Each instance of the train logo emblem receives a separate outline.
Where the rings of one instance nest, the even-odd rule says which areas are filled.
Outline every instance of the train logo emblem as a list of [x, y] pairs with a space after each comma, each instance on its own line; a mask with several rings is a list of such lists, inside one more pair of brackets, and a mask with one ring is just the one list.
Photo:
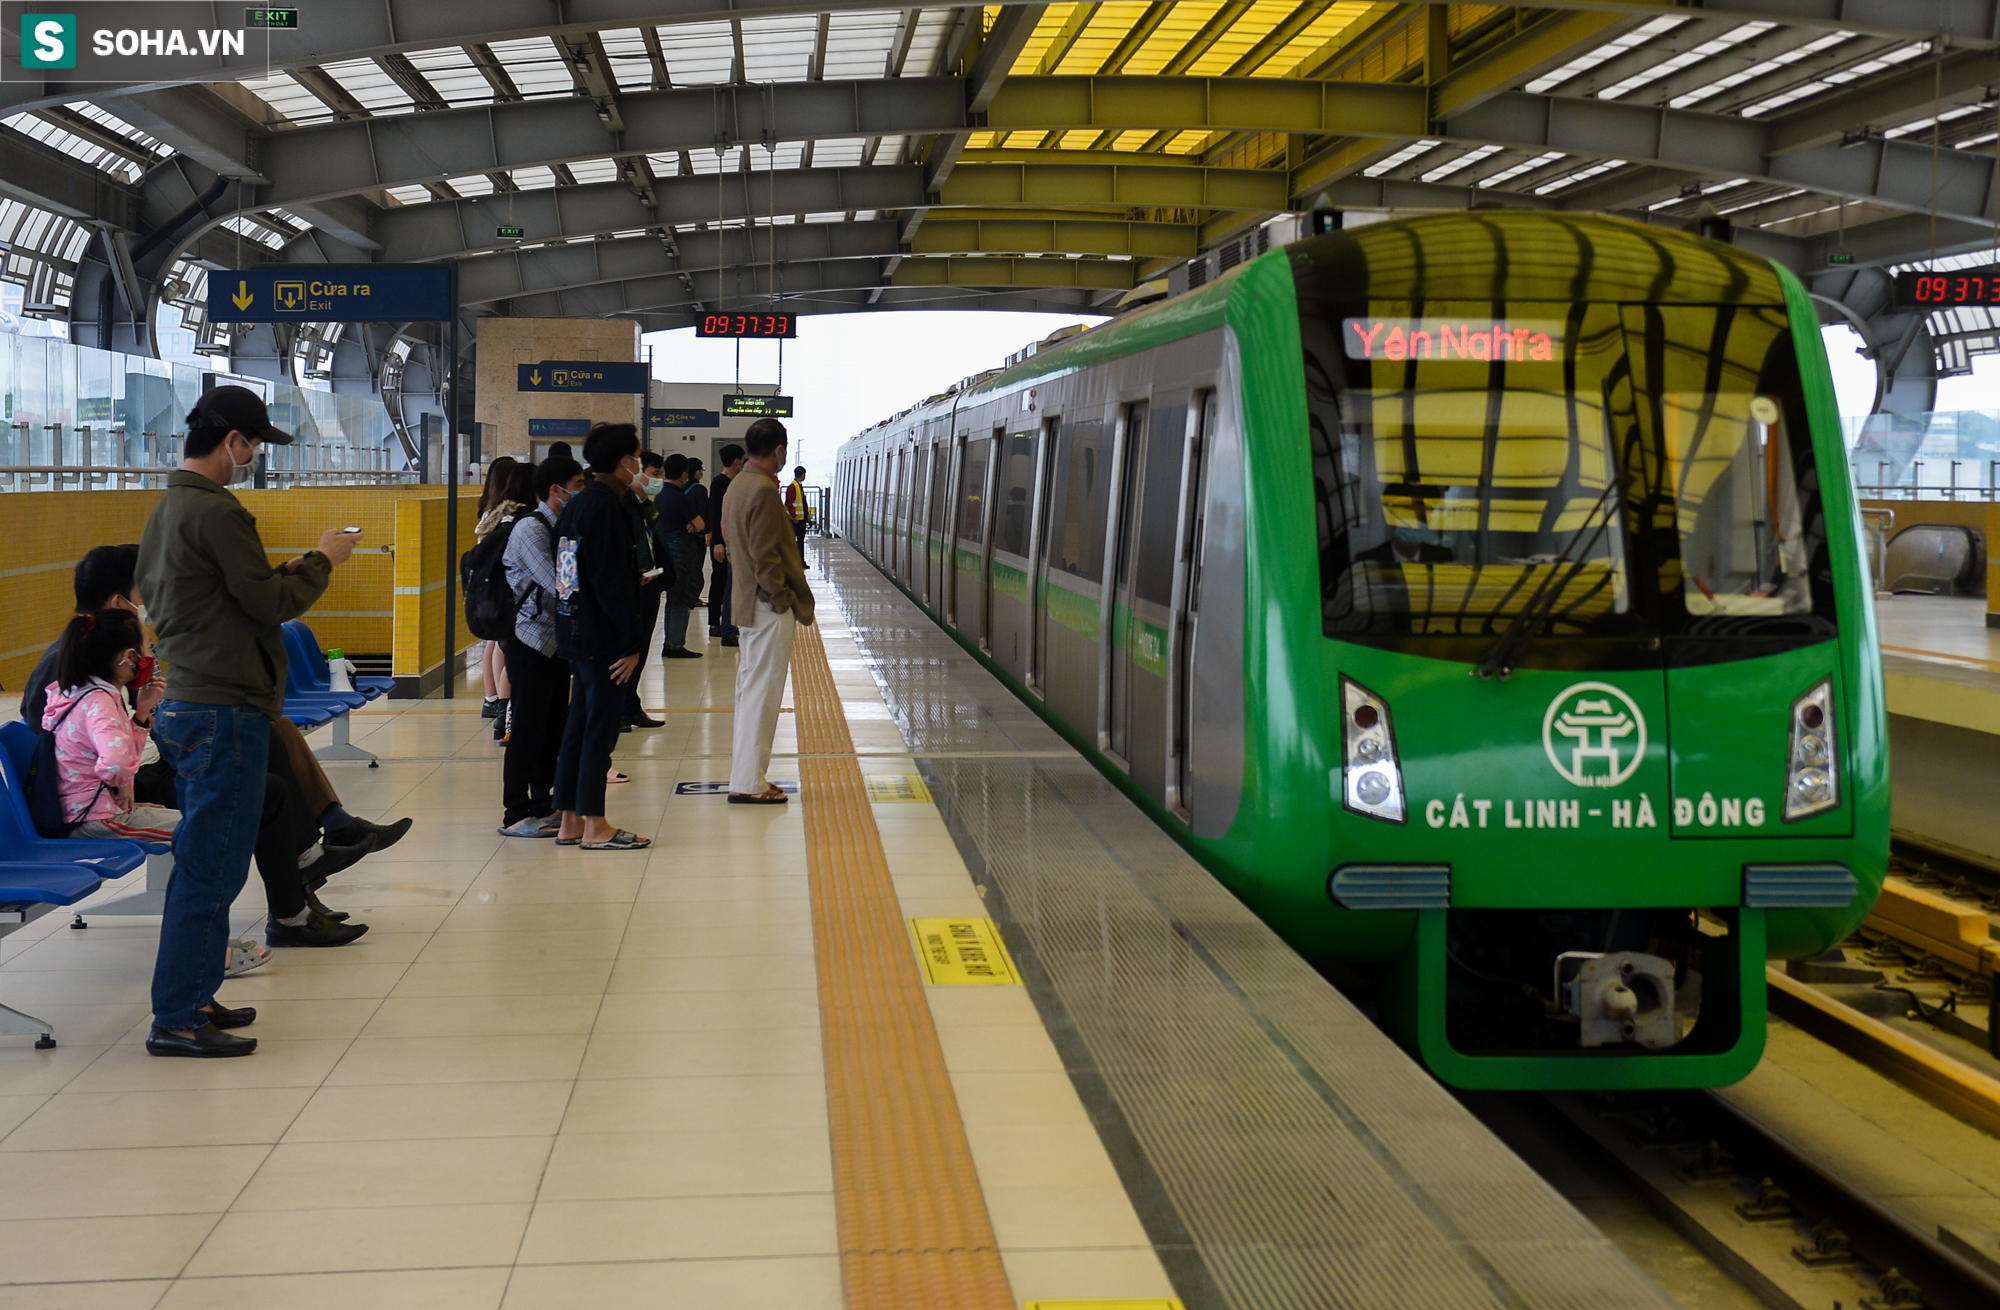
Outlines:
[[1622, 690], [1605, 682], [1588, 681], [1571, 685], [1552, 700], [1544, 716], [1543, 741], [1548, 760], [1560, 775], [1576, 786], [1602, 788], [1618, 786], [1633, 775], [1646, 753], [1647, 733], [1644, 717], [1636, 703]]

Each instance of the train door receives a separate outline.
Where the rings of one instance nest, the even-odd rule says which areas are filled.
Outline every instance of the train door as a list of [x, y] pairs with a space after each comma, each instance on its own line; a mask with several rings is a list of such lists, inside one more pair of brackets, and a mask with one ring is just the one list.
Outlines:
[[[1004, 469], [1005, 433], [996, 427], [991, 436], [968, 440], [959, 522], [959, 548], [966, 553], [960, 560], [959, 622], [983, 651], [992, 652], [992, 579], [990, 575], [1000, 497], [998, 490]], [[964, 593], [967, 586], [972, 589], [969, 597]]]
[[892, 576], [907, 582], [907, 570], [904, 559], [907, 541], [907, 511], [909, 467], [909, 452], [907, 448], [899, 448], [895, 453], [894, 460], [891, 505], [890, 567]]
[[967, 474], [968, 436], [961, 432], [955, 437], [951, 473], [943, 494], [943, 512], [940, 517], [943, 614], [948, 627], [960, 627], [959, 599], [961, 592], [959, 565], [959, 540], [962, 535], [960, 506], [964, 498]]
[[1193, 655], [1201, 605], [1201, 570], [1208, 474], [1208, 448], [1217, 413], [1216, 392], [1209, 391], [1196, 398], [1188, 411], [1188, 432], [1184, 449], [1173, 558], [1168, 701], [1169, 709], [1168, 738], [1170, 745], [1166, 782], [1166, 805], [1184, 819], [1191, 819], [1190, 726], [1193, 720]]
[[1048, 540], [1051, 529], [1051, 502], [1055, 482], [1053, 464], [1060, 419], [1047, 419], [1036, 443], [1032, 495], [1033, 512], [1030, 527], [1027, 612], [1027, 645], [1024, 681], [1029, 688], [1046, 699], [1047, 588], [1044, 579], [1048, 564]]
[[1100, 601], [1097, 740], [1100, 749], [1107, 751], [1129, 770], [1132, 608], [1131, 581], [1138, 515], [1135, 510], [1148, 421], [1149, 403], [1142, 401], [1124, 406], [1115, 431], [1112, 456], [1112, 473], [1104, 552], [1109, 566]]
[[1029, 653], [1023, 640], [1032, 632], [1029, 616], [1030, 582], [1031, 496], [1035, 486], [1037, 435], [1033, 430], [1007, 435], [996, 429], [996, 496], [989, 511], [991, 544], [988, 553], [986, 631], [990, 651], [1002, 668], [1025, 681]]
[[956, 447], [949, 441], [949, 430], [938, 432], [933, 445], [934, 474], [932, 479], [930, 508], [926, 537], [926, 569], [931, 603], [937, 614], [944, 615], [949, 607], [950, 575], [950, 539], [949, 516], [953, 507], [952, 490], [954, 483]]

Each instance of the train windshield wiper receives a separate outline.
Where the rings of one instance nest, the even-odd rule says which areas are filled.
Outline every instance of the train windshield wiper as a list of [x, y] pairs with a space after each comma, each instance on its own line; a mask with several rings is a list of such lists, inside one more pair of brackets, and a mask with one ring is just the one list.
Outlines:
[[[1572, 537], [1507, 628], [1488, 649], [1472, 674], [1483, 680], [1498, 676], [1504, 679], [1510, 674], [1513, 663], [1537, 637], [1567, 585], [1589, 561], [1591, 551], [1612, 521], [1607, 507], [1614, 494], [1622, 491], [1624, 479], [1620, 477], [1611, 480], [1591, 508], [1590, 515], [1600, 517], [1596, 528], [1587, 539], [1580, 532]], [[1574, 561], [1569, 555], [1582, 546]]]

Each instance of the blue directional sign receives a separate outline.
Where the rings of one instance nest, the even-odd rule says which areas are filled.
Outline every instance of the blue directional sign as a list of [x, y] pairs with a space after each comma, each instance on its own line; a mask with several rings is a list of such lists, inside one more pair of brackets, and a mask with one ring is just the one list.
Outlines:
[[296, 322], [449, 321], [453, 314], [452, 270], [447, 267], [421, 265], [274, 265], [250, 269], [210, 271], [208, 282], [208, 318], [217, 322]]
[[623, 362], [546, 360], [539, 363], [518, 365], [518, 391], [578, 393], [645, 393], [648, 388], [646, 364], [639, 362]]
[[716, 410], [679, 408], [648, 408], [647, 413], [647, 427], [652, 428], [719, 428], [720, 412]]

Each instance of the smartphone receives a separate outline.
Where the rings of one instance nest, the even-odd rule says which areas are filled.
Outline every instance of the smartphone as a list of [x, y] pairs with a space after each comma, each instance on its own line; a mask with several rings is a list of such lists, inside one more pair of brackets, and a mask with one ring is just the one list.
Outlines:
[[659, 577], [663, 574], [664, 568], [656, 568], [643, 572], [641, 576], [641, 582], [649, 582]]
[[343, 534], [355, 535], [359, 535], [363, 530], [360, 526], [349, 526], [342, 529]]

